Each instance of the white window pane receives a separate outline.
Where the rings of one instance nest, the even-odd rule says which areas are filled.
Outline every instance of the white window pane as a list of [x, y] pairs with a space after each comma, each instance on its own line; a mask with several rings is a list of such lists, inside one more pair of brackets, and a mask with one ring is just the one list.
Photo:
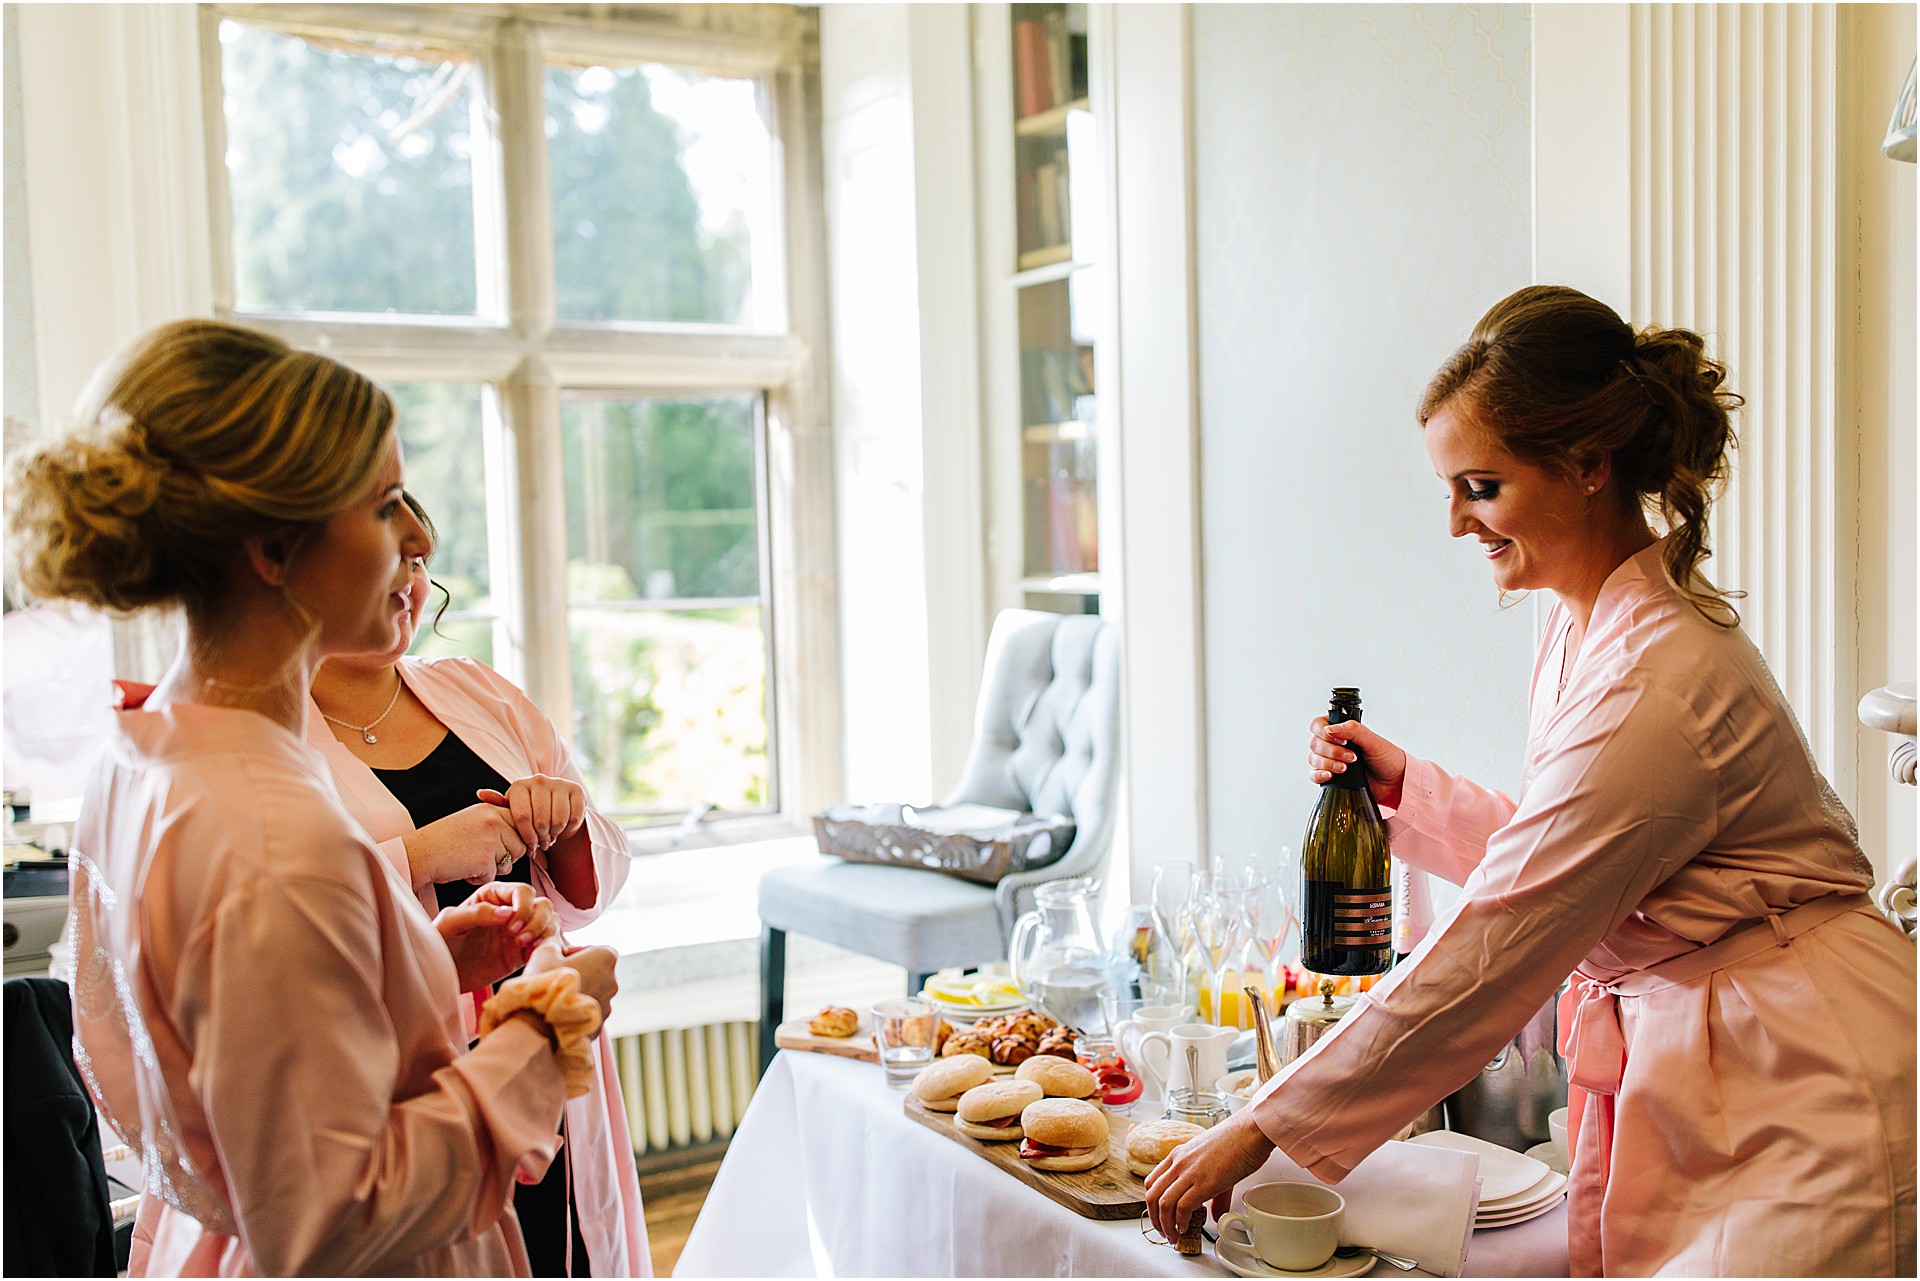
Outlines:
[[704, 804], [737, 813], [772, 809], [768, 756], [766, 627], [761, 590], [756, 433], [759, 397], [742, 395], [687, 399], [578, 397], [563, 401], [561, 421], [567, 490], [568, 584], [577, 749], [595, 795], [608, 807], [633, 816], [671, 818]]
[[558, 316], [569, 320], [700, 323], [767, 328], [778, 326], [778, 237], [773, 139], [763, 112], [761, 86], [752, 79], [705, 76], [657, 64], [548, 68], [546, 125], [551, 169]]
[[322, 311], [472, 315], [477, 306], [471, 119], [479, 100], [474, 60], [469, 52], [381, 46], [354, 41], [306, 39], [232, 21], [220, 24], [222, 89], [237, 309], [244, 311]]

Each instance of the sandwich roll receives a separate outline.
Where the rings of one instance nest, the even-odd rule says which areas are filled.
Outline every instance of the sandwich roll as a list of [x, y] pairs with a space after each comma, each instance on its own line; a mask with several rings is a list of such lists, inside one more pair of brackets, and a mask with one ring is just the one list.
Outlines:
[[994, 1079], [993, 1067], [983, 1058], [968, 1053], [935, 1061], [916, 1076], [911, 1087], [912, 1092], [930, 1111], [955, 1112], [959, 1098], [967, 1091]]
[[958, 1100], [956, 1126], [963, 1134], [985, 1141], [1001, 1142], [1023, 1139], [1022, 1110], [1043, 1098], [1040, 1087], [1028, 1081], [1006, 1080], [978, 1085], [965, 1092]]
[[1039, 1084], [1048, 1098], [1085, 1099], [1095, 1094], [1099, 1087], [1098, 1079], [1091, 1071], [1072, 1061], [1052, 1056], [1035, 1056], [1022, 1061], [1015, 1074], [1016, 1078]]
[[1128, 1131], [1126, 1145], [1126, 1165], [1130, 1172], [1145, 1179], [1161, 1161], [1179, 1146], [1205, 1132], [1201, 1126], [1177, 1120], [1152, 1120], [1133, 1125]]
[[1097, 1106], [1080, 1099], [1048, 1098], [1028, 1105], [1021, 1115], [1021, 1125], [1025, 1133], [1019, 1155], [1031, 1168], [1055, 1172], [1078, 1172], [1094, 1169], [1106, 1161], [1109, 1131], [1106, 1117]]

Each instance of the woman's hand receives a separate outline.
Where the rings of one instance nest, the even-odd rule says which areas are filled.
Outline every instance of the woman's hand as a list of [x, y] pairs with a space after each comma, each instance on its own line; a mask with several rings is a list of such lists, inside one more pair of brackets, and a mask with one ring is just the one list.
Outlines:
[[480, 883], [506, 871], [528, 850], [509, 813], [498, 805], [478, 802], [403, 837], [413, 883], [416, 887], [464, 880]]
[[526, 965], [526, 973], [532, 975], [556, 968], [571, 968], [579, 975], [581, 992], [595, 1000], [600, 1007], [603, 1028], [610, 1011], [611, 1002], [618, 989], [616, 974], [617, 953], [611, 948], [603, 946], [563, 947], [557, 941], [539, 948]]
[[482, 886], [460, 906], [440, 911], [433, 922], [453, 957], [462, 992], [482, 990], [528, 964], [540, 945], [553, 936], [556, 926], [551, 903], [526, 884], [497, 882]]
[[1379, 806], [1396, 809], [1400, 806], [1408, 756], [1402, 749], [1357, 721], [1348, 721], [1332, 726], [1324, 715], [1315, 718], [1310, 725], [1309, 764], [1313, 783], [1324, 784], [1356, 760], [1355, 750], [1364, 756], [1370, 792]]
[[535, 774], [512, 783], [505, 794], [491, 789], [482, 789], [475, 794], [481, 802], [505, 809], [527, 852], [549, 850], [556, 841], [577, 832], [586, 818], [586, 794], [582, 787], [568, 779]]
[[1198, 1214], [1203, 1219], [1210, 1201], [1216, 1220], [1229, 1209], [1233, 1187], [1259, 1170], [1276, 1147], [1255, 1124], [1251, 1111], [1246, 1109], [1179, 1147], [1156, 1167], [1146, 1182], [1146, 1207], [1153, 1226], [1169, 1241], [1175, 1241]]

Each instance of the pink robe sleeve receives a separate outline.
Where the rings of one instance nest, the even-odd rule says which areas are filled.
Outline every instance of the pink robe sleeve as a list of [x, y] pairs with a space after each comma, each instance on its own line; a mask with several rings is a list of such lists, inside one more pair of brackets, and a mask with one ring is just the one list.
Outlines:
[[564, 1097], [560, 1075], [544, 1035], [516, 1020], [410, 1089], [402, 1076], [421, 1031], [395, 1022], [425, 978], [407, 957], [382, 956], [381, 911], [398, 907], [376, 887], [297, 874], [258, 880], [220, 905], [182, 969], [175, 1002], [178, 1025], [195, 1050], [193, 1086], [205, 1112], [246, 1249], [265, 1275], [391, 1274], [426, 1252], [469, 1237], [500, 1220], [517, 1164], [551, 1161]]
[[1716, 792], [1690, 708], [1672, 692], [1624, 681], [1601, 690], [1588, 708], [1570, 710], [1510, 822], [1493, 832], [1460, 900], [1404, 966], [1362, 998], [1331, 1034], [1269, 1084], [1253, 1105], [1256, 1123], [1287, 1155], [1325, 1181], [1336, 1182], [1383, 1142], [1476, 1074], [1542, 1006], [1583, 957], [1632, 914], [1646, 894], [1700, 851], [1717, 826]]
[[1408, 756], [1401, 805], [1388, 819], [1387, 826], [1393, 854], [1410, 864], [1459, 886], [1464, 884], [1484, 857], [1489, 837], [1513, 818], [1517, 804], [1504, 794], [1481, 787], [1464, 778], [1449, 774], [1434, 763]]
[[[592, 923], [618, 894], [630, 871], [631, 859], [623, 830], [596, 808], [588, 790], [585, 824], [590, 836], [592, 858], [597, 882], [597, 896], [594, 902], [574, 904], [557, 890], [547, 869], [544, 855], [536, 855], [532, 863], [536, 890], [551, 900], [561, 929], [573, 929]], [[552, 777], [564, 777], [586, 789], [585, 780], [573, 761], [569, 747], [555, 727], [524, 692], [488, 669], [507, 697], [517, 735], [526, 746], [533, 771]]]

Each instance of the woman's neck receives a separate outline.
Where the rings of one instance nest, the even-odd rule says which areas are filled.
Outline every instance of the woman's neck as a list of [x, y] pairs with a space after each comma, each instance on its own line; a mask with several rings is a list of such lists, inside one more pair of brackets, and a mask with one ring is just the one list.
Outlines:
[[151, 707], [185, 703], [254, 711], [300, 737], [305, 734], [309, 686], [316, 661], [309, 633], [296, 631], [293, 620], [272, 612], [253, 611], [243, 618], [189, 618], [182, 647], [147, 703]]
[[360, 663], [336, 657], [320, 665], [312, 677], [312, 699], [324, 714], [351, 724], [362, 724], [379, 715], [390, 703], [398, 677], [396, 662]]
[[1554, 593], [1571, 614], [1575, 636], [1583, 636], [1602, 588], [1612, 573], [1629, 559], [1657, 542], [1658, 538], [1641, 518], [1622, 522], [1594, 539], [1590, 552], [1565, 584], [1553, 588]]

